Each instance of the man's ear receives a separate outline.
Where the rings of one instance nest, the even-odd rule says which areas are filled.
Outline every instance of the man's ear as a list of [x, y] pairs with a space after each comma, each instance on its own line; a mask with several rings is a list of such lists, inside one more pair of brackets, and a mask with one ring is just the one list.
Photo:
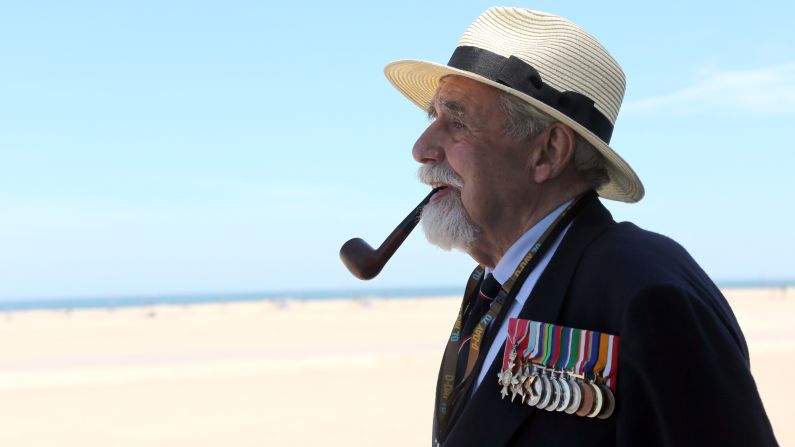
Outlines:
[[571, 128], [560, 122], [554, 122], [538, 135], [533, 143], [533, 148], [531, 152], [530, 165], [534, 181], [539, 184], [559, 176], [574, 157], [576, 146], [576, 135]]

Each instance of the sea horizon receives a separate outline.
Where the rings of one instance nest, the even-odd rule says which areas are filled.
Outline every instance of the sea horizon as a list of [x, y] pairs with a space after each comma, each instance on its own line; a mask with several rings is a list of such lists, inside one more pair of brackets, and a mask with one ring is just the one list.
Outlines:
[[[267, 301], [265, 302], [310, 301], [344, 299], [364, 300], [375, 299], [431, 298], [461, 295], [463, 286], [439, 286], [433, 287], [306, 290], [249, 292], [225, 292], [121, 295], [24, 298], [0, 298], [0, 312], [11, 312], [41, 310], [58, 310], [67, 311], [81, 309], [109, 309], [166, 305], [180, 305]], [[795, 287], [795, 279], [772, 279], [768, 280], [733, 280], [715, 281], [720, 289], [784, 288]]]

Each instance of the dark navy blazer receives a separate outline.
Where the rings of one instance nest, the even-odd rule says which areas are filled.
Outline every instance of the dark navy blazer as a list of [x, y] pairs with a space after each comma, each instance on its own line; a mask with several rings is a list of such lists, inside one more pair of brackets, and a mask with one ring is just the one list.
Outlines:
[[449, 447], [480, 446], [627, 446], [771, 446], [777, 444], [750, 371], [747, 345], [731, 309], [719, 290], [685, 250], [669, 238], [643, 230], [630, 223], [617, 223], [598, 199], [593, 198], [575, 220], [533, 290], [519, 316], [526, 319], [619, 335], [621, 339], [617, 375], [616, 412], [606, 420], [546, 411], [501, 399], [497, 382], [501, 356], [492, 364], [485, 378], [466, 405], [442, 445]]

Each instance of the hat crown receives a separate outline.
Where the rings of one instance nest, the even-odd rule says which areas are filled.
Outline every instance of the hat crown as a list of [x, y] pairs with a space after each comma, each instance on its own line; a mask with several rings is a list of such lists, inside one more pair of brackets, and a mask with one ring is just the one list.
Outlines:
[[601, 197], [628, 202], [638, 202], [644, 195], [644, 188], [636, 173], [609, 145], [625, 90], [625, 77], [618, 63], [595, 38], [566, 19], [550, 14], [519, 8], [495, 7], [489, 9], [477, 18], [462, 36], [447, 65], [417, 60], [398, 60], [387, 65], [384, 70], [386, 76], [397, 89], [421, 109], [426, 110], [433, 101], [442, 78], [452, 75], [469, 78], [518, 97], [566, 125], [592, 145], [604, 158], [609, 181], [597, 190]]
[[484, 49], [505, 57], [515, 56], [537, 70], [544, 82], [561, 91], [572, 91], [585, 95], [594, 101], [594, 107], [599, 111], [614, 125], [625, 91], [625, 76], [618, 63], [595, 38], [565, 18], [528, 9], [504, 7], [492, 7], [479, 16], [469, 27], [458, 42], [458, 47], [469, 46]]

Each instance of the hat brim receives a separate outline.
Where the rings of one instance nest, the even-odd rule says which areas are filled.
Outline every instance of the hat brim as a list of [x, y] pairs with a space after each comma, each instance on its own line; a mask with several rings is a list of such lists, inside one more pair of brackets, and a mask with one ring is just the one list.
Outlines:
[[606, 158], [609, 181], [596, 192], [604, 198], [629, 203], [635, 203], [642, 199], [645, 193], [642, 183], [632, 168], [608, 145], [586, 128], [564, 114], [534, 98], [507, 86], [470, 72], [431, 62], [416, 60], [399, 60], [386, 65], [384, 72], [387, 78], [393, 86], [411, 101], [423, 110], [427, 110], [433, 99], [442, 77], [449, 75], [463, 76], [486, 84], [516, 96], [570, 127], [594, 146]]

